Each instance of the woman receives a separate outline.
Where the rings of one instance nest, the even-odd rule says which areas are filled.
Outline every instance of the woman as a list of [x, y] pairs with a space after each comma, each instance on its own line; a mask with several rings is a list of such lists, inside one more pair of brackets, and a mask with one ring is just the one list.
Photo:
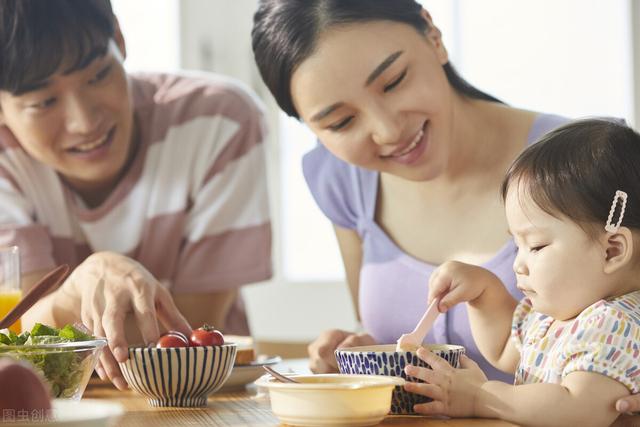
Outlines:
[[[335, 330], [325, 332], [309, 347], [312, 369], [317, 373], [337, 370], [333, 351], [339, 347], [395, 342], [401, 334], [411, 331], [426, 308], [429, 275], [441, 262], [451, 259], [481, 265], [497, 274], [513, 297], [521, 299], [511, 267], [517, 250], [508, 231], [499, 196], [499, 185], [509, 164], [528, 145], [548, 131], [566, 122], [564, 118], [513, 108], [470, 86], [452, 68], [440, 32], [427, 12], [414, 0], [262, 0], [254, 17], [253, 52], [263, 79], [284, 112], [305, 122], [322, 143], [305, 156], [303, 167], [309, 187], [320, 207], [334, 225], [349, 282], [366, 334]], [[461, 305], [440, 316], [426, 341], [464, 344], [468, 355], [479, 363], [489, 378], [509, 381], [511, 377], [490, 367], [479, 353], [470, 332], [466, 310]]]

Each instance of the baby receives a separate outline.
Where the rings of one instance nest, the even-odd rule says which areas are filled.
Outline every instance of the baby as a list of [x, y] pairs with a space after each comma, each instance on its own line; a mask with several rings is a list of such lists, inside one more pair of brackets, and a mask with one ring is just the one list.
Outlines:
[[609, 425], [617, 418], [616, 399], [640, 392], [640, 262], [640, 161], [640, 135], [628, 127], [612, 121], [591, 119], [572, 123], [557, 129], [523, 152], [510, 168], [503, 183], [502, 192], [509, 228], [519, 250], [513, 266], [519, 288], [526, 296], [520, 303], [513, 299], [496, 276], [482, 268], [457, 262], [446, 262], [434, 273], [429, 284], [429, 301], [440, 298], [439, 308], [442, 313], [457, 303], [466, 302], [474, 339], [484, 357], [499, 369], [515, 374], [515, 385], [489, 380], [472, 360], [463, 357], [459, 370], [422, 348], [417, 354], [434, 369], [407, 366], [406, 373], [426, 383], [406, 383], [405, 390], [431, 397], [433, 401], [414, 407], [419, 413], [498, 418], [524, 425], [551, 425], [568, 426]]

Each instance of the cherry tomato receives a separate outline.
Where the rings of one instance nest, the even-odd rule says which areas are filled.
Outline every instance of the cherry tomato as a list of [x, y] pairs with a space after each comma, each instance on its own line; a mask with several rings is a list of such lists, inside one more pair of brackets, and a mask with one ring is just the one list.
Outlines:
[[221, 332], [217, 330], [213, 327], [208, 325], [204, 325], [203, 327], [193, 330], [189, 339], [191, 346], [218, 346], [224, 344], [224, 338]]
[[166, 348], [185, 347], [189, 347], [189, 341], [184, 333], [176, 331], [169, 331], [160, 337], [156, 346], [158, 348]]

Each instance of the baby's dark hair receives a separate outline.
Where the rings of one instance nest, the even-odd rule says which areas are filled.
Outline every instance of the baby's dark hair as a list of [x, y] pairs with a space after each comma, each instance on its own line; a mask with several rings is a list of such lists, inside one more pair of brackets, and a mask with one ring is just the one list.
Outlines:
[[[58, 71], [68, 73], [84, 68], [94, 59], [107, 51], [109, 41], [114, 35], [115, 21], [109, 0], [1, 0], [0, 6], [0, 89], [16, 95], [26, 92]], [[59, 69], [64, 66], [64, 70]]]
[[[577, 223], [592, 237], [604, 229], [616, 191], [621, 190], [629, 194], [622, 225], [631, 229], [640, 229], [640, 135], [629, 127], [617, 121], [601, 119], [587, 119], [572, 122], [552, 131], [521, 153], [511, 166], [502, 184], [501, 190], [503, 201], [510, 187], [515, 184], [522, 187], [534, 203], [547, 213], [556, 217], [563, 216]], [[614, 224], [619, 216], [619, 203], [613, 218]]]

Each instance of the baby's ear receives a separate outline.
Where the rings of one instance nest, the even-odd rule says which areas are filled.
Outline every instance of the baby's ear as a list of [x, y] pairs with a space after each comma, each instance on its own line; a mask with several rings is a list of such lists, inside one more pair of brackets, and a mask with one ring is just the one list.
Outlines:
[[621, 227], [614, 233], [605, 233], [603, 237], [605, 250], [605, 256], [604, 271], [607, 275], [613, 273], [625, 266], [631, 261], [633, 254], [633, 237], [629, 228], [625, 227]]

